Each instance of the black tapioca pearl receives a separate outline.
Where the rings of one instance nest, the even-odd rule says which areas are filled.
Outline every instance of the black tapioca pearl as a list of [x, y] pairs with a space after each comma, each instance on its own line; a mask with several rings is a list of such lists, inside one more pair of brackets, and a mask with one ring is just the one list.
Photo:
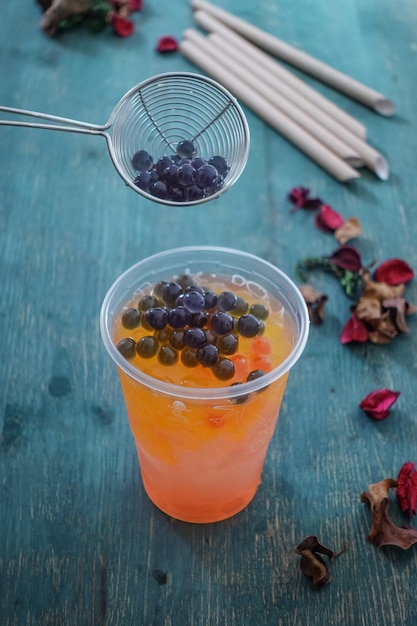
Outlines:
[[168, 320], [168, 314], [166, 309], [161, 307], [153, 307], [155, 308], [148, 309], [145, 313], [145, 318], [147, 322], [153, 329], [157, 330], [161, 330], [167, 326]]
[[269, 310], [267, 306], [263, 304], [259, 303], [255, 303], [249, 307], [249, 313], [253, 315], [260, 320], [266, 320], [269, 315]]
[[184, 337], [184, 333], [185, 331], [181, 329], [174, 329], [170, 335], [169, 340], [170, 345], [174, 348], [178, 350], [182, 350], [185, 346]]
[[170, 307], [174, 306], [177, 298], [183, 291], [182, 287], [176, 282], [172, 281], [165, 284], [162, 293], [162, 298], [165, 304]]
[[219, 358], [215, 365], [211, 368], [214, 375], [217, 379], [224, 381], [229, 380], [234, 377], [235, 372], [235, 368], [233, 363], [230, 359], [224, 358]]
[[220, 335], [223, 335], [231, 332], [233, 328], [233, 320], [232, 316], [225, 312], [221, 311], [218, 311], [211, 316], [211, 326], [214, 331]]
[[158, 353], [159, 343], [155, 336], [145, 336], [140, 338], [136, 346], [136, 351], [139, 356], [143, 358], [152, 358]]
[[166, 366], [171, 366], [178, 362], [178, 353], [175, 349], [168, 345], [164, 345], [160, 347], [160, 348], [157, 354], [158, 361], [162, 364]]
[[151, 308], [154, 308], [161, 305], [157, 297], [152, 295], [145, 295], [140, 298], [140, 299], [138, 303], [138, 309], [143, 312]]
[[197, 349], [197, 355], [196, 353], [197, 360], [200, 364], [206, 367], [210, 367], [214, 366], [217, 361], [219, 357], [219, 351], [217, 347], [213, 344], [206, 344], [201, 347]]
[[116, 346], [119, 351], [123, 357], [129, 360], [133, 359], [136, 353], [136, 343], [133, 338], [124, 338], [118, 342]]
[[238, 303], [237, 297], [233, 292], [229, 291], [224, 291], [218, 295], [217, 300], [217, 306], [220, 311], [233, 311]]
[[133, 329], [139, 327], [141, 323], [141, 312], [136, 308], [132, 307], [127, 309], [123, 312], [121, 320], [123, 327], [129, 329]]
[[205, 332], [200, 328], [194, 327], [196, 328], [189, 328], [185, 331], [183, 336], [184, 342], [187, 346], [191, 348], [196, 349], [200, 347], [206, 343]]
[[217, 344], [220, 352], [225, 355], [229, 355], [233, 354], [237, 351], [239, 342], [237, 335], [230, 333], [220, 336]]
[[181, 355], [181, 362], [187, 367], [191, 368], [196, 367], [199, 363], [197, 359], [197, 351], [188, 347], [186, 347], [182, 350]]
[[261, 323], [259, 319], [252, 314], [247, 314], [242, 316], [238, 320], [237, 325], [237, 329], [240, 334], [244, 337], [249, 338], [255, 337], [259, 332], [261, 328]]
[[[242, 404], [248, 401], [250, 396], [249, 394], [242, 394], [240, 395], [233, 395], [230, 399], [230, 401], [234, 404]], [[236, 387], [242, 384], [241, 382], [234, 382], [236, 383], [232, 383], [231, 387]]]

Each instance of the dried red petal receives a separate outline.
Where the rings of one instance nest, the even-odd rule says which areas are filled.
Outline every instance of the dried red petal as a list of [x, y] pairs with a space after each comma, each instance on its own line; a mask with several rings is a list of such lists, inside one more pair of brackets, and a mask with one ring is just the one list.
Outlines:
[[314, 209], [318, 208], [321, 204], [321, 200], [318, 198], [309, 198], [310, 190], [309, 188], [300, 187], [292, 188], [288, 195], [290, 202], [295, 205], [292, 211], [294, 211], [300, 208], [310, 209]]
[[417, 513], [417, 472], [415, 464], [409, 461], [405, 463], [400, 470], [397, 480], [398, 485], [396, 491], [397, 498], [401, 509], [404, 513], [408, 511], [409, 519], [412, 520], [412, 515]]
[[344, 218], [338, 213], [329, 205], [325, 204], [322, 204], [319, 211], [315, 216], [314, 221], [316, 227], [325, 232], [334, 232], [338, 228], [342, 226], [344, 222]]
[[394, 286], [411, 281], [414, 277], [414, 273], [411, 267], [403, 260], [396, 258], [392, 258], [381, 263], [376, 269], [373, 276], [374, 280], [379, 282], [383, 282], [389, 285]]
[[114, 15], [111, 22], [114, 29], [117, 34], [122, 37], [127, 37], [132, 35], [134, 28], [134, 23], [127, 19], [118, 15]]
[[157, 52], [161, 53], [165, 53], [174, 52], [178, 49], [178, 44], [175, 38], [171, 36], [163, 36], [158, 39], [156, 48]]
[[348, 270], [353, 272], [357, 272], [361, 269], [362, 265], [360, 254], [357, 249], [353, 246], [345, 245], [341, 246], [336, 250], [328, 258], [331, 263], [342, 269]]
[[132, 11], [141, 11], [143, 7], [143, 0], [129, 0], [130, 7]]
[[361, 401], [359, 405], [367, 415], [375, 419], [380, 420], [385, 419], [390, 414], [390, 409], [401, 393], [384, 388], [381, 389], [375, 390], [370, 393]]
[[340, 336], [340, 340], [342, 344], [346, 344], [352, 342], [367, 342], [369, 334], [366, 325], [362, 321], [357, 318], [355, 314], [352, 314], [350, 318], [343, 328]]

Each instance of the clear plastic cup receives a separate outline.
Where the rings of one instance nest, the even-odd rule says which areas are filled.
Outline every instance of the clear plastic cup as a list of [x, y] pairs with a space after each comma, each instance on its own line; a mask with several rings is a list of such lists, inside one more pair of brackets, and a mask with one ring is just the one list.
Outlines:
[[[179, 520], [197, 523], [210, 523], [228, 518], [245, 508], [253, 498], [260, 483], [267, 449], [275, 427], [289, 371], [302, 354], [308, 338], [309, 320], [305, 302], [297, 286], [281, 271], [269, 263], [253, 255], [236, 250], [216, 247], [187, 247], [165, 251], [141, 261], [122, 274], [110, 288], [102, 305], [100, 327], [104, 345], [117, 366], [131, 428], [136, 445], [144, 488], [152, 502], [165, 513]], [[195, 276], [205, 285], [218, 291], [229, 290], [253, 303], [266, 305], [271, 314], [262, 322], [263, 330], [256, 340], [238, 336], [240, 349], [228, 359], [233, 360], [236, 370], [233, 380], [220, 382], [207, 367], [187, 368], [181, 380], [176, 380], [175, 365], [161, 366], [156, 358], [127, 360], [116, 347], [122, 311], [136, 302], [157, 282], [173, 280], [185, 274]], [[264, 374], [247, 381], [248, 370]], [[156, 378], [162, 372], [167, 374], [167, 381]]]

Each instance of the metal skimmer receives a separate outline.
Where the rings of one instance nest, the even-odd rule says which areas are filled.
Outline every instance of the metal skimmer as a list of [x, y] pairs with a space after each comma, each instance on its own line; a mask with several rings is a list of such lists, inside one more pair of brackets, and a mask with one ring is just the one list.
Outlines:
[[[222, 85], [206, 76], [186, 72], [161, 74], [145, 80], [128, 91], [115, 106], [106, 124], [98, 125], [28, 110], [0, 106], [0, 111], [43, 119], [54, 124], [8, 120], [0, 120], [0, 125], [19, 126], [105, 136], [109, 153], [115, 167], [124, 182], [136, 192], [149, 199], [162, 204], [179, 206], [183, 205], [200, 204], [219, 196], [232, 186], [240, 175], [247, 161], [250, 140], [248, 125], [244, 114], [238, 102]], [[137, 150], [146, 150], [151, 154], [155, 162], [162, 156], [175, 154], [178, 143], [184, 140], [192, 140], [196, 148], [197, 156], [207, 159], [215, 155], [223, 156], [228, 162], [230, 168], [220, 189], [210, 196], [189, 202], [158, 199], [133, 183], [137, 173], [132, 165], [132, 157]]]

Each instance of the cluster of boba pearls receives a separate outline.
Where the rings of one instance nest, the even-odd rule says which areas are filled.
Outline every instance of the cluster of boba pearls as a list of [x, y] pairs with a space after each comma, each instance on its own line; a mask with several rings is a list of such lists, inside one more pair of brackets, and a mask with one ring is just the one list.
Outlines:
[[[122, 313], [121, 323], [124, 328], [131, 330], [141, 327], [147, 333], [136, 341], [131, 337], [121, 339], [116, 346], [125, 359], [131, 360], [138, 356], [143, 359], [156, 358], [162, 365], [171, 366], [180, 361], [187, 367], [192, 368], [200, 365], [210, 369], [215, 378], [224, 381], [232, 379], [235, 374], [235, 365], [229, 357], [238, 352], [240, 336], [249, 339], [262, 335], [269, 312], [268, 308], [262, 303], [249, 304], [241, 297], [230, 291], [215, 292], [211, 289], [195, 284], [193, 278], [188, 274], [169, 281], [161, 281], [154, 285], [150, 294], [141, 296], [136, 306], [127, 308]], [[250, 372], [244, 382], [253, 380], [266, 373], [262, 370], [257, 369]]]
[[176, 202], [194, 202], [212, 195], [222, 188], [226, 176], [230, 168], [226, 159], [219, 155], [214, 155], [207, 159], [197, 156], [194, 143], [189, 140], [183, 140], [178, 143], [175, 154], [171, 156], [162, 156], [155, 163], [151, 154], [145, 150], [139, 150], [132, 156], [132, 164], [137, 173], [134, 182], [136, 186], [158, 199]]

